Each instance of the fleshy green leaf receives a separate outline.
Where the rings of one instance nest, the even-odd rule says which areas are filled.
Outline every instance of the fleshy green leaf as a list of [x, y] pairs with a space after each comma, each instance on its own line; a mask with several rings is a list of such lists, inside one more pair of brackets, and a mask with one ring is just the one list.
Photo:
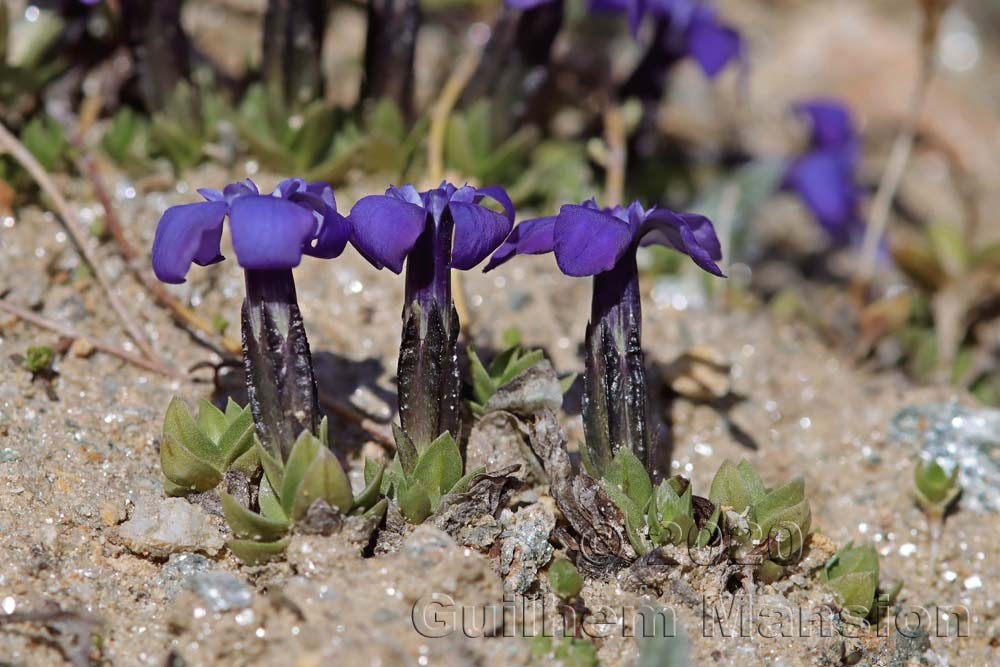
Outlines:
[[728, 506], [738, 513], [744, 512], [759, 498], [765, 494], [765, 489], [759, 476], [749, 463], [745, 459], [737, 466], [726, 460], [722, 464], [716, 474], [711, 485], [709, 499], [717, 506]]
[[463, 464], [460, 451], [452, 436], [448, 433], [444, 433], [434, 440], [420, 456], [413, 470], [411, 477], [422, 484], [433, 497], [437, 497], [449, 491], [462, 476]]
[[582, 589], [584, 583], [583, 579], [575, 565], [565, 557], [561, 557], [554, 560], [548, 571], [549, 582], [554, 592], [563, 599], [571, 599], [576, 597]]
[[289, 522], [288, 514], [287, 516], [276, 493], [266, 478], [261, 481], [258, 496], [258, 502], [261, 514], [263, 517], [276, 521], [285, 522]]
[[300, 485], [305, 477], [310, 465], [323, 447], [319, 439], [307, 431], [303, 431], [294, 444], [285, 466], [280, 495], [283, 507], [288, 515], [294, 516], [293, 507], [296, 501]]
[[644, 535], [645, 521], [645, 514], [623, 490], [608, 480], [603, 480], [603, 488], [607, 494], [623, 513], [625, 520], [626, 532], [630, 542], [639, 555], [644, 555], [649, 552], [652, 546]]
[[203, 399], [199, 403], [199, 407], [197, 420], [197, 424], [201, 431], [214, 443], [218, 443], [222, 435], [226, 430], [227, 427], [225, 414], [207, 400]]
[[370, 480], [368, 479], [369, 463], [370, 459], [365, 459], [365, 465], [366, 487], [354, 500], [354, 505], [363, 510], [368, 510], [376, 503], [381, 495], [381, 490], [385, 467], [382, 465], [374, 464], [376, 468], [374, 475]]
[[160, 459], [162, 472], [167, 479], [175, 485], [175, 491], [183, 489], [185, 493], [209, 491], [217, 486], [223, 478], [223, 473], [217, 470], [204, 460], [200, 459], [179, 443], [171, 435], [165, 434], [160, 449]]
[[267, 451], [257, 437], [253, 439], [255, 444], [254, 448], [265, 476], [268, 482], [272, 487], [276, 491], [283, 488], [284, 478], [284, 469], [281, 463]]
[[401, 485], [397, 488], [397, 501], [402, 514], [411, 524], [420, 524], [431, 514], [432, 510], [431, 498], [428, 492], [418, 480], [409, 484]]
[[241, 505], [226, 492], [220, 490], [219, 495], [224, 515], [234, 535], [238, 538], [259, 541], [274, 541], [285, 535], [289, 527], [288, 522], [271, 519], [255, 513]]
[[249, 540], [234, 539], [227, 542], [227, 546], [233, 554], [247, 565], [257, 565], [279, 558], [289, 544], [289, 539], [268, 542], [261, 542]]
[[488, 400], [496, 391], [497, 387], [472, 346], [468, 346], [467, 351], [471, 374], [473, 381], [473, 392], [476, 402], [480, 405], [484, 405]]
[[606, 482], [613, 484], [629, 497], [639, 510], [645, 508], [653, 492], [652, 486], [649, 476], [642, 463], [630, 449], [623, 447], [616, 454], [605, 472], [604, 478]]
[[350, 483], [338, 459], [327, 449], [321, 448], [310, 464], [299, 486], [293, 502], [292, 516], [296, 519], [300, 519], [315, 500], [321, 499], [325, 501], [333, 508], [345, 515], [349, 513], [353, 506], [353, 500]]
[[169, 404], [164, 418], [163, 433], [165, 442], [167, 436], [172, 437], [176, 443], [180, 444], [196, 457], [218, 468], [222, 467], [221, 456], [215, 444], [203, 433], [183, 402], [175, 396]]
[[460, 478], [447, 492], [449, 494], [458, 494], [466, 492], [470, 484], [475, 477], [484, 473], [487, 468], [480, 466]]

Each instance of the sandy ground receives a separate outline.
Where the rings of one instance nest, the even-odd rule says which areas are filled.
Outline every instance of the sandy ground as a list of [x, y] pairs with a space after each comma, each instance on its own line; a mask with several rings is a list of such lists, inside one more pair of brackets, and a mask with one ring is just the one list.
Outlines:
[[[219, 516], [184, 500], [163, 501], [157, 453], [161, 416], [172, 394], [193, 402], [212, 393], [212, 384], [169, 381], [102, 354], [58, 358], [50, 393], [12, 358], [34, 344], [58, 345], [58, 338], [3, 315], [0, 344], [0, 606], [5, 614], [67, 610], [95, 619], [102, 659], [113, 665], [236, 665], [405, 664], [525, 664], [555, 660], [531, 635], [522, 613], [464, 631], [460, 623], [416, 631], [413, 614], [450, 596], [458, 608], [502, 610], [506, 592], [500, 553], [477, 553], [429, 526], [412, 532], [395, 552], [362, 559], [363, 540], [347, 531], [331, 538], [296, 538], [286, 562], [255, 568], [242, 567], [221, 545], [226, 530]], [[720, 461], [749, 457], [770, 484], [803, 474], [818, 534], [814, 562], [834, 543], [873, 541], [882, 557], [883, 580], [904, 579], [901, 607], [929, 609], [921, 637], [801, 637], [796, 625], [788, 638], [758, 613], [741, 636], [738, 624], [725, 635], [713, 623], [715, 609], [784, 607], [809, 613], [829, 600], [806, 569], [776, 586], [726, 592], [718, 571], [677, 571], [661, 590], [637, 592], [621, 581], [588, 581], [581, 598], [588, 608], [620, 610], [607, 624], [595, 623], [600, 658], [609, 665], [632, 664], [637, 652], [628, 611], [647, 605], [672, 610], [689, 636], [696, 664], [835, 664], [860, 645], [869, 664], [989, 665], [997, 662], [996, 582], [1000, 544], [995, 515], [960, 510], [947, 521], [938, 569], [929, 573], [927, 523], [909, 498], [914, 452], [885, 438], [891, 417], [903, 406], [930, 401], [968, 400], [945, 389], [915, 389], [897, 375], [864, 375], [800, 327], [775, 323], [761, 312], [725, 312], [690, 287], [645, 284], [645, 340], [653, 387], [662, 385], [657, 370], [693, 344], [711, 347], [730, 361], [734, 400], [728, 412], [683, 400], [653, 403], [663, 441], [674, 445], [672, 466], [704, 494]], [[350, 250], [330, 263], [307, 259], [296, 273], [303, 311], [324, 389], [385, 421], [394, 414], [393, 379], [402, 281], [387, 271], [376, 272]], [[559, 371], [580, 371], [579, 347], [588, 310], [588, 282], [562, 277], [545, 257], [520, 260], [488, 275], [470, 272], [466, 283], [476, 344], [488, 348], [507, 327], [519, 327], [527, 344], [545, 347]], [[120, 342], [124, 338], [92, 280], [81, 274], [77, 256], [52, 216], [31, 208], [0, 222], [0, 288], [5, 298], [89, 333]], [[97, 248], [121, 295], [142, 320], [158, 351], [178, 369], [216, 358], [173, 324], [124, 273], [111, 245]], [[190, 189], [232, 180], [215, 168], [204, 168], [169, 193], [143, 190], [124, 180], [116, 183], [116, 204], [135, 241], [149, 244], [159, 210], [190, 199]], [[57, 622], [50, 629], [36, 623], [0, 624], [0, 665], [63, 665], [60, 649], [80, 624]], [[243, 278], [234, 262], [194, 270], [176, 294], [191, 299], [201, 313], [235, 322]], [[499, 523], [509, 526], [537, 512], [543, 540], [551, 526], [551, 501], [540, 485], [516, 492]], [[331, 433], [359, 479], [360, 453], [381, 454], [356, 428], [335, 419]], [[542, 576], [519, 598], [506, 581], [508, 605], [549, 600], [541, 615], [554, 618], [555, 603]], [[581, 437], [577, 395], [570, 393], [562, 420], [573, 442]], [[963, 638], [934, 615], [959, 611]], [[159, 516], [164, 523], [155, 536], [138, 526]], [[84, 217], [95, 206], [81, 195]], [[343, 209], [355, 193], [338, 193]]]

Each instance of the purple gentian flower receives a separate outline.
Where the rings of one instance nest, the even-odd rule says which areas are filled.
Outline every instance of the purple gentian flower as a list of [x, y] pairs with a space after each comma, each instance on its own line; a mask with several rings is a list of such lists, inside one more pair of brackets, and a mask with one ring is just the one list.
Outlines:
[[795, 112], [810, 122], [811, 132], [808, 151], [787, 166], [782, 183], [782, 189], [796, 193], [835, 245], [842, 246], [860, 240], [863, 235], [864, 226], [859, 213], [861, 190], [856, 181], [856, 174], [860, 159], [860, 143], [848, 107], [834, 100], [813, 100], [796, 105]]
[[641, 340], [641, 304], [636, 253], [639, 246], [657, 244], [671, 248], [689, 256], [699, 267], [716, 276], [724, 275], [717, 263], [721, 258], [721, 248], [711, 222], [704, 216], [674, 212], [664, 209], [644, 209], [637, 201], [626, 208], [601, 209], [591, 200], [579, 205], [564, 205], [557, 216], [524, 221], [515, 228], [508, 240], [494, 255], [486, 270], [491, 270], [519, 254], [538, 254], [553, 252], [560, 270], [571, 277], [594, 276], [590, 322], [587, 327], [585, 389], [583, 409], [588, 467], [598, 476], [602, 475], [618, 450], [626, 446], [648, 466], [650, 457], [647, 427], [647, 394]]
[[308, 183], [301, 179], [284, 180], [271, 195], [261, 195], [256, 185], [249, 180], [228, 185], [222, 191], [206, 189], [198, 191], [207, 201], [171, 207], [161, 217], [153, 243], [152, 258], [154, 272], [162, 282], [183, 283], [192, 262], [204, 266], [221, 261], [220, 242], [224, 220], [228, 215], [236, 259], [245, 272], [246, 294], [242, 310], [243, 349], [248, 395], [259, 439], [272, 455], [286, 460], [299, 433], [307, 429], [315, 432], [319, 424], [319, 410], [310, 351], [298, 306], [292, 271], [301, 261], [303, 253], [326, 259], [342, 254], [350, 235], [350, 223], [337, 213], [333, 191], [326, 183]]
[[220, 243], [224, 218], [229, 216], [233, 247], [239, 264], [246, 270], [290, 270], [299, 264], [303, 254], [332, 259], [342, 253], [350, 236], [350, 226], [346, 219], [338, 214], [332, 189], [326, 183], [307, 183], [301, 179], [289, 179], [281, 182], [271, 195], [261, 195], [255, 183], [248, 180], [227, 185], [223, 191], [204, 189], [198, 191], [207, 201], [170, 207], [163, 215], [157, 228], [152, 250], [154, 274], [165, 283], [183, 283], [192, 262], [205, 266], [221, 261]]
[[731, 61], [739, 59], [742, 54], [742, 40], [738, 32], [719, 19], [716, 9], [698, 0], [591, 0], [590, 7], [592, 12], [623, 12], [627, 14], [629, 25], [633, 35], [637, 35], [643, 18], [650, 15], [657, 23], [658, 56], [670, 62], [675, 62], [685, 57], [691, 57], [697, 62], [708, 77], [714, 77]]
[[[387, 189], [386, 194], [364, 197], [355, 204], [349, 215], [352, 231], [351, 243], [377, 268], [387, 268], [398, 274], [406, 267], [403, 319], [404, 325], [398, 368], [400, 416], [403, 430], [420, 451], [445, 431], [456, 435], [458, 425], [459, 385], [457, 350], [459, 324], [452, 300], [451, 269], [468, 270], [479, 264], [505, 240], [514, 225], [514, 207], [506, 192], [500, 187], [474, 188], [467, 185], [460, 188], [443, 182], [438, 188], [420, 193], [411, 185]], [[482, 205], [487, 198], [503, 208], [502, 214]]]

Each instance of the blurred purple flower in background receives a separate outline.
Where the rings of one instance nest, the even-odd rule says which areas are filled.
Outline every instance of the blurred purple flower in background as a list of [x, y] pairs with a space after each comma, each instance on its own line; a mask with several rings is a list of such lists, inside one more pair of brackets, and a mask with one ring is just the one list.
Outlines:
[[782, 183], [782, 189], [797, 194], [835, 245], [846, 245], [862, 240], [864, 226], [858, 211], [862, 192], [855, 179], [860, 159], [860, 142], [849, 109], [837, 100], [817, 99], [797, 104], [794, 108], [795, 113], [810, 123], [809, 149], [787, 166]]
[[643, 19], [649, 15], [657, 24], [657, 33], [655, 38], [659, 43], [659, 56], [673, 62], [688, 57], [694, 58], [708, 77], [715, 77], [727, 64], [742, 57], [743, 46], [740, 34], [719, 19], [716, 9], [698, 0], [591, 0], [590, 7], [592, 12], [623, 12], [627, 14], [630, 29], [634, 36], [638, 34]]

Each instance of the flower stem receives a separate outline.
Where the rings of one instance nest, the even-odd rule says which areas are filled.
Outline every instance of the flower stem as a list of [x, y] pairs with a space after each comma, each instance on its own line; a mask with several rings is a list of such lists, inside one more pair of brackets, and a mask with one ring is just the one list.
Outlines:
[[459, 399], [459, 374], [457, 349], [460, 318], [454, 308], [449, 263], [451, 250], [453, 223], [447, 210], [437, 226], [431, 220], [408, 257], [406, 271], [406, 289], [403, 319], [404, 324], [397, 371], [399, 386], [399, 405], [401, 426], [420, 451], [445, 431], [457, 435]]
[[297, 301], [294, 281], [290, 270], [271, 271], [249, 270], [245, 272], [246, 292], [242, 313], [244, 361], [249, 401], [259, 437], [265, 448], [272, 454], [286, 460], [297, 437], [304, 430], [315, 432], [319, 424], [319, 407], [310, 351]]
[[641, 340], [641, 301], [635, 252], [630, 249], [612, 270], [594, 276], [591, 319], [586, 334], [585, 396], [583, 404], [584, 424], [589, 462], [597, 474], [603, 473], [615, 453], [622, 447], [630, 449], [648, 468], [650, 457], [647, 427], [648, 400]]

